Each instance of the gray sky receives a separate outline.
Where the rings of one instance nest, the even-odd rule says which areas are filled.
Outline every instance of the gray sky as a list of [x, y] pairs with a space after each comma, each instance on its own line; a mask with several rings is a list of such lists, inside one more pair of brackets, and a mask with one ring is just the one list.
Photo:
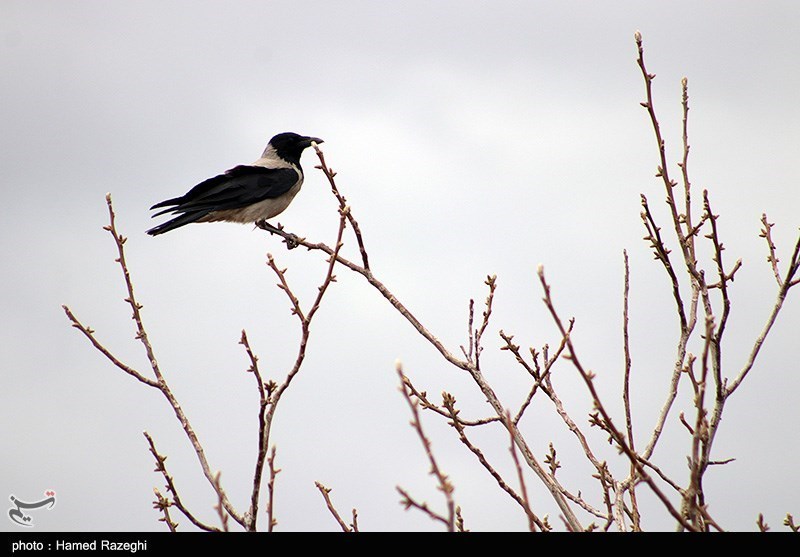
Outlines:
[[[690, 79], [691, 176], [697, 192], [709, 188], [730, 263], [741, 257], [745, 265], [736, 278], [724, 363], [730, 376], [739, 370], [772, 306], [776, 289], [759, 232], [761, 213], [767, 211], [785, 264], [800, 224], [797, 181], [800, 6], [795, 2], [281, 2], [58, 2], [3, 0], [0, 4], [0, 165], [5, 196], [0, 243], [3, 265], [0, 416], [1, 492], [32, 500], [47, 488], [57, 491], [57, 508], [34, 516], [40, 530], [160, 530], [151, 488], [163, 489], [141, 431], [152, 433], [188, 503], [206, 520], [214, 521], [214, 497], [165, 399], [111, 366], [67, 321], [60, 306], [66, 303], [122, 359], [146, 371], [146, 358], [136, 341], [107, 224], [104, 194], [111, 192], [144, 317], [162, 368], [202, 440], [234, 503], [244, 511], [255, 454], [257, 395], [238, 336], [245, 328], [268, 376], [282, 378], [293, 362], [300, 330], [265, 260], [273, 253], [304, 304], [308, 304], [326, 269], [320, 254], [294, 250], [250, 227], [230, 224], [194, 225], [151, 239], [148, 207], [222, 170], [255, 160], [272, 134], [289, 130], [323, 137], [326, 156], [361, 225], [375, 274], [453, 351], [465, 342], [468, 299], [483, 303], [485, 275], [498, 274], [494, 319], [486, 335], [485, 369], [502, 400], [513, 407], [524, 397], [528, 383], [507, 353], [498, 351], [501, 327], [525, 348], [559, 341], [542, 302], [535, 269], [542, 263], [563, 317], [576, 316], [575, 342], [616, 416], [620, 413], [622, 250], [630, 252], [633, 403], [643, 438], [662, 405], [678, 328], [667, 279], [642, 240], [639, 194], [644, 192], [668, 230], [653, 135], [641, 102], [645, 92], [635, 59], [634, 30], [641, 30], [671, 162], [677, 160], [680, 137], [680, 78]], [[393, 363], [399, 357], [416, 385], [432, 393], [452, 391], [469, 417], [490, 415], [476, 387], [441, 359], [364, 280], [341, 269], [313, 325], [306, 364], [280, 404], [272, 433], [278, 452], [276, 515], [281, 530], [337, 530], [313, 482], [327, 484], [341, 513], [357, 507], [362, 530], [439, 529], [419, 513], [403, 511], [395, 485], [441, 509], [442, 503], [400, 393]], [[800, 515], [798, 424], [800, 292], [792, 292], [751, 376], [729, 403], [713, 456], [736, 461], [708, 472], [706, 486], [713, 516], [728, 530], [753, 530], [758, 512], [777, 530], [787, 512]], [[525, 529], [525, 519], [440, 419], [422, 414], [442, 468], [451, 475], [467, 527], [476, 530]], [[312, 153], [306, 153], [304, 189], [278, 221], [314, 241], [333, 242], [337, 221], [333, 199]], [[551, 440], [560, 452], [562, 483], [594, 494], [585, 461], [543, 400], [522, 423], [533, 449], [542, 459]], [[684, 483], [689, 440], [674, 412], [655, 460]], [[576, 419], [585, 425], [590, 405], [574, 371], [565, 361], [554, 373]], [[474, 434], [501, 469], [513, 477], [505, 436], [491, 429]], [[561, 527], [556, 507], [531, 474], [528, 479], [535, 510]], [[647, 529], [673, 529], [672, 523], [642, 488]], [[604, 436], [591, 429], [591, 440], [602, 448]], [[627, 465], [609, 454], [621, 476]], [[350, 235], [343, 251], [356, 256]], [[17, 528], [4, 518], [0, 530]]]

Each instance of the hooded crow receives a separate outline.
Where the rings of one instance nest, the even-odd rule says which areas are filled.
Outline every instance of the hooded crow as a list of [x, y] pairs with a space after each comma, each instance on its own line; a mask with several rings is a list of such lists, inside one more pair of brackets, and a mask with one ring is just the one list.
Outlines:
[[154, 214], [153, 217], [168, 213], [178, 216], [147, 231], [146, 233], [154, 236], [194, 222], [205, 222], [224, 221], [242, 223], [252, 223], [274, 217], [286, 209], [302, 186], [304, 177], [300, 162], [302, 151], [315, 143], [323, 143], [322, 139], [289, 132], [276, 135], [270, 140], [261, 157], [250, 165], [240, 165], [196, 185], [183, 196], [169, 199], [153, 205], [150, 209], [167, 208]]

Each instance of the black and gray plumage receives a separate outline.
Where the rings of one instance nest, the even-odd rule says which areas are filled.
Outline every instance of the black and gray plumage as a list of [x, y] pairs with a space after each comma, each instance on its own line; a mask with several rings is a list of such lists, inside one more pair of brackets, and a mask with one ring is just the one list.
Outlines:
[[302, 186], [304, 177], [300, 162], [302, 151], [314, 143], [321, 144], [323, 139], [286, 132], [274, 136], [269, 142], [260, 158], [250, 165], [240, 165], [196, 185], [184, 195], [157, 203], [151, 209], [166, 208], [154, 214], [153, 217], [171, 212], [176, 217], [151, 229], [146, 233], [154, 236], [191, 223], [223, 221], [242, 223], [254, 223], [275, 217], [287, 208]]

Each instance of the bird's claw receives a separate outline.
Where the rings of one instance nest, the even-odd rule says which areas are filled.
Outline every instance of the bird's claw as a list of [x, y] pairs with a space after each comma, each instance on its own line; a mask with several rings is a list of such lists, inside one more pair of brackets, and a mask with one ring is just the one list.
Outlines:
[[255, 222], [255, 226], [272, 234], [279, 234], [284, 238], [283, 242], [287, 245], [287, 249], [293, 249], [299, 246], [303, 239], [300, 238], [294, 234], [288, 233], [284, 231], [284, 227], [279, 222], [275, 227], [269, 223], [264, 219], [262, 219]]
[[290, 235], [285, 237], [284, 241], [288, 247], [286, 248], [290, 250], [296, 248], [299, 244], [297, 235], [291, 234]]

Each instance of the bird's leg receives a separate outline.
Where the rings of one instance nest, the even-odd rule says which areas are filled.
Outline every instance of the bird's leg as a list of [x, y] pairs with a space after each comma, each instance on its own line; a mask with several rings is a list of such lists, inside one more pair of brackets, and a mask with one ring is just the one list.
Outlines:
[[283, 237], [288, 249], [293, 249], [299, 245], [296, 235], [284, 231], [282, 226], [279, 222], [277, 227], [276, 227], [267, 222], [266, 219], [262, 219], [255, 222], [255, 225], [263, 230], [267, 231], [271, 234], [277, 234]]
[[282, 229], [280, 226], [277, 228], [273, 226], [264, 219], [260, 219], [255, 222], [255, 225], [263, 230], [270, 232], [271, 234], [280, 233]]

